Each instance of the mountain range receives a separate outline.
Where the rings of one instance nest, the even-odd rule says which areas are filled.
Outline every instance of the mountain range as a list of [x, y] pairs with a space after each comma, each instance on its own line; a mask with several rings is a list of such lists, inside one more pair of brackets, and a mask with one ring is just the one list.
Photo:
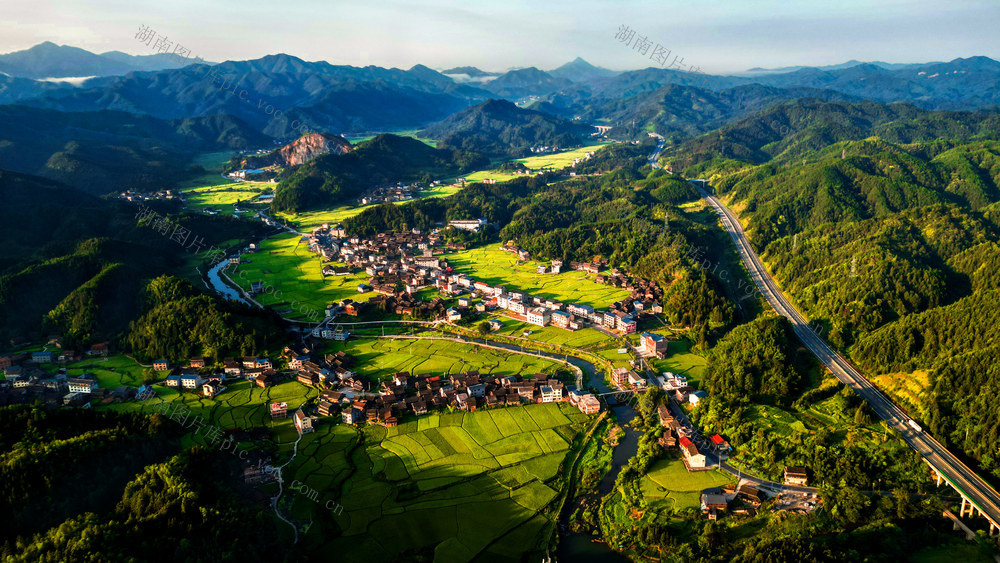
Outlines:
[[[280, 54], [250, 60], [162, 68], [177, 63], [156, 55], [96, 54], [72, 47], [44, 43], [0, 58], [0, 108], [7, 121], [0, 124], [0, 164], [16, 171], [37, 174], [95, 191], [162, 185], [185, 176], [186, 163], [200, 150], [259, 148], [298, 139], [304, 130], [338, 136], [420, 129], [447, 147], [494, 156], [519, 155], [528, 145], [573, 145], [588, 134], [587, 125], [611, 125], [611, 139], [639, 139], [654, 131], [679, 144], [791, 100], [810, 98], [827, 102], [907, 103], [921, 110], [987, 110], [1000, 106], [1000, 62], [982, 56], [928, 64], [852, 63], [747, 76], [714, 76], [653, 67], [616, 73], [578, 58], [548, 72], [532, 66], [496, 74], [473, 67], [456, 67], [439, 72], [421, 64], [408, 69], [338, 65]], [[35, 78], [89, 76], [83, 82], [41, 80]], [[100, 125], [102, 121], [124, 127], [113, 132]]]
[[60, 45], [47, 41], [28, 49], [0, 55], [0, 71], [9, 76], [36, 79], [52, 78], [93, 77], [122, 75], [135, 71], [155, 71], [183, 67], [191, 62], [167, 53], [157, 53], [146, 55], [132, 55], [119, 51], [113, 51], [97, 54], [72, 46]]

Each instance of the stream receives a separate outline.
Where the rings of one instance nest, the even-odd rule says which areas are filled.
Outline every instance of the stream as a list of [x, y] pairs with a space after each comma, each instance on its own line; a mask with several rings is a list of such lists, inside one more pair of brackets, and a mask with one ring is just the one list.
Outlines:
[[[557, 561], [605, 563], [624, 563], [629, 561], [626, 557], [614, 551], [606, 543], [596, 542], [592, 536], [569, 531], [569, 518], [577, 506], [575, 499], [569, 499], [559, 518], [558, 525], [560, 532], [560, 540], [556, 555]], [[640, 433], [627, 425], [636, 416], [636, 412], [630, 405], [617, 403], [613, 396], [608, 396], [608, 404], [615, 414], [618, 424], [625, 430], [614, 450], [611, 468], [598, 486], [598, 498], [602, 498], [612, 490], [617, 477], [623, 467], [637, 452]], [[593, 364], [571, 357], [571, 362], [585, 369], [590, 377], [589, 384], [602, 393], [613, 391], [603, 381], [596, 378]]]

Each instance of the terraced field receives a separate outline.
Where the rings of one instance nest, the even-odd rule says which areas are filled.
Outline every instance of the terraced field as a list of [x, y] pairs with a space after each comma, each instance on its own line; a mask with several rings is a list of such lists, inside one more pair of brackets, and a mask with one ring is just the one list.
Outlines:
[[559, 274], [536, 274], [537, 266], [549, 264], [532, 260], [519, 264], [516, 254], [500, 250], [495, 243], [480, 247], [454, 253], [447, 256], [449, 262], [455, 270], [492, 285], [501, 284], [506, 286], [508, 290], [523, 291], [538, 297], [555, 299], [563, 302], [589, 305], [597, 309], [606, 309], [611, 303], [628, 297], [630, 292], [594, 281], [594, 276], [581, 271], [570, 271]]
[[[305, 519], [312, 513], [313, 525], [324, 528], [307, 536], [305, 541], [317, 544], [344, 560], [389, 561], [414, 560], [419, 554], [437, 561], [467, 561], [477, 558], [501, 561], [520, 561], [527, 552], [541, 547], [552, 524], [548, 513], [561, 485], [557, 477], [573, 438], [588, 418], [569, 405], [560, 403], [488, 410], [471, 413], [458, 412], [428, 415], [393, 428], [365, 427], [363, 445], [351, 451], [349, 466], [341, 461], [354, 443], [348, 429], [333, 427], [312, 438], [285, 473], [285, 481], [295, 478], [320, 491], [320, 500], [333, 499], [344, 508], [340, 514], [315, 516], [322, 506], [300, 495], [291, 500], [294, 517]], [[327, 532], [338, 529], [340, 538]]]
[[434, 375], [452, 374], [473, 370], [483, 373], [520, 374], [553, 373], [561, 364], [548, 360], [520, 354], [503, 353], [499, 351], [448, 341], [369, 339], [357, 339], [341, 343], [334, 342], [329, 345], [329, 351], [334, 352], [343, 350], [357, 359], [360, 372], [374, 378], [383, 379], [397, 372], [404, 371], [416, 374], [427, 373]]

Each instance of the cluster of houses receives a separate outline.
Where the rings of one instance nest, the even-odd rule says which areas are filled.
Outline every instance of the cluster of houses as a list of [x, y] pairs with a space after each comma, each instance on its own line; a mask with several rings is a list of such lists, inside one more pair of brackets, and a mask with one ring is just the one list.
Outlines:
[[[693, 431], [689, 426], [682, 425], [670, 412], [667, 406], [661, 404], [657, 411], [659, 423], [665, 429], [658, 443], [664, 448], [678, 446], [685, 464], [689, 471], [706, 468], [707, 460], [706, 456], [691, 439]], [[730, 447], [729, 443], [720, 434], [715, 434], [708, 441], [708, 448], [721, 459], [725, 459]]]
[[160, 200], [170, 200], [184, 202], [183, 194], [176, 190], [167, 189], [154, 192], [138, 192], [131, 190], [126, 190], [119, 193], [118, 198], [131, 202], [136, 202]]
[[[363, 269], [370, 277], [367, 283], [359, 284], [357, 290], [362, 293], [372, 292], [379, 294], [368, 301], [368, 306], [376, 305], [399, 314], [460, 320], [472, 302], [447, 309], [440, 300], [428, 303], [413, 297], [421, 288], [434, 287], [444, 294], [454, 296], [468, 293], [471, 298], [480, 298], [482, 302], [474, 305], [479, 313], [501, 308], [516, 319], [541, 326], [551, 325], [570, 330], [592, 325], [628, 334], [636, 332], [639, 316], [663, 311], [659, 303], [663, 291], [653, 282], [639, 278], [632, 280], [616, 269], [609, 275], [597, 275], [597, 281], [633, 291], [629, 298], [610, 305], [608, 311], [596, 311], [589, 305], [560, 302], [506, 289], [503, 285], [494, 286], [453, 271], [442, 254], [447, 251], [465, 249], [461, 244], [444, 244], [438, 233], [422, 234], [418, 229], [402, 233], [381, 233], [371, 238], [347, 237], [342, 226], [325, 224], [313, 230], [307, 240], [311, 250], [322, 256], [325, 262], [342, 262], [344, 266], [323, 265], [323, 274], [328, 276], [347, 275], [355, 269]], [[328, 307], [327, 316], [338, 314], [357, 315], [366, 305], [348, 300]], [[452, 227], [476, 231], [486, 224], [484, 219], [451, 221]], [[607, 264], [602, 262], [586, 263], [572, 262], [571, 268], [597, 274]], [[500, 249], [516, 252], [527, 260], [529, 253], [509, 243]], [[562, 272], [563, 262], [555, 259], [549, 269], [554, 273]]]
[[405, 185], [400, 182], [395, 185], [389, 186], [381, 186], [373, 188], [365, 192], [357, 201], [362, 205], [408, 201], [414, 199], [414, 193], [420, 189], [416, 184]]
[[600, 403], [592, 394], [567, 389], [562, 382], [543, 374], [528, 376], [481, 375], [476, 370], [448, 376], [433, 376], [429, 374], [412, 375], [407, 372], [399, 372], [383, 382], [374, 393], [362, 394], [345, 391], [345, 385], [322, 391], [318, 409], [320, 416], [335, 416], [338, 410], [345, 424], [355, 424], [365, 422], [381, 424], [390, 427], [396, 426], [403, 415], [411, 413], [417, 416], [429, 413], [429, 409], [451, 407], [459, 410], [472, 411], [483, 408], [531, 403], [546, 403], [568, 401], [588, 415], [600, 412]]
[[[66, 364], [79, 361], [86, 356], [106, 357], [109, 352], [109, 342], [102, 342], [92, 346], [83, 354], [73, 350], [43, 351], [0, 355], [0, 368], [4, 374], [4, 380], [0, 382], [0, 405], [37, 401], [52, 406], [88, 407], [95, 402], [105, 403], [125, 401], [135, 397], [135, 389], [123, 386], [110, 390], [99, 387], [96, 376], [86, 373], [76, 376], [69, 376], [67, 368], [58, 368], [54, 374], [40, 366], [47, 364]], [[60, 343], [57, 338], [49, 341], [58, 347]]]
[[357, 202], [363, 205], [408, 201], [414, 199], [421, 190], [437, 187], [443, 183], [439, 180], [435, 180], [426, 185], [420, 183], [414, 182], [407, 184], [400, 182], [393, 184], [374, 187], [364, 192]]
[[737, 488], [735, 484], [729, 484], [724, 487], [707, 490], [701, 494], [701, 511], [707, 515], [709, 520], [716, 520], [720, 514], [726, 512], [735, 503], [732, 512], [752, 516], [756, 514], [759, 507], [767, 499], [767, 495], [761, 490], [748, 483], [744, 483]]

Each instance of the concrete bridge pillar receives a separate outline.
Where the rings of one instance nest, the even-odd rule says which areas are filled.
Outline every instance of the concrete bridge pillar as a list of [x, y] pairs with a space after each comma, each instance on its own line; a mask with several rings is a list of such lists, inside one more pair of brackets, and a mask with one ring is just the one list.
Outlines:
[[936, 474], [936, 486], [939, 488], [942, 482], [942, 478], [940, 474]]
[[960, 510], [960, 517], [965, 517], [966, 508], [968, 503], [968, 502], [964, 496], [962, 498], [962, 502]]

